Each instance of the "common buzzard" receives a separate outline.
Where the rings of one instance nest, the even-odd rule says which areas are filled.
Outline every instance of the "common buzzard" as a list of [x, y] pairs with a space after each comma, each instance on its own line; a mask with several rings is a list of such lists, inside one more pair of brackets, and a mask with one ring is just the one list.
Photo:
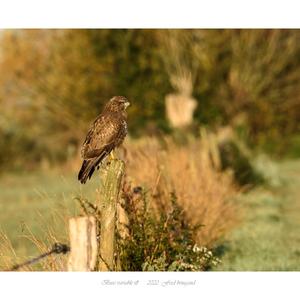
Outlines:
[[82, 184], [86, 183], [87, 179], [90, 179], [97, 166], [102, 162], [104, 158], [108, 156], [114, 148], [118, 147], [123, 141], [127, 133], [126, 113], [125, 110], [130, 103], [128, 101], [124, 96], [116, 96], [109, 100], [109, 101], [104, 108], [103, 112], [98, 116], [90, 128], [81, 149], [81, 155], [84, 160], [78, 175], [78, 179]]

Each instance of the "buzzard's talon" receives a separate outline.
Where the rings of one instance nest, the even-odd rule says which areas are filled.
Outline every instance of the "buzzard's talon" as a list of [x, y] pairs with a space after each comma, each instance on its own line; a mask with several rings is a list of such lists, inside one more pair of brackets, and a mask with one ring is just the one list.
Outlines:
[[[110, 161], [113, 160], [117, 159], [116, 158], [114, 152], [115, 151], [111, 151], [109, 155], [109, 157]], [[109, 162], [109, 163], [110, 163], [110, 162]]]
[[107, 161], [103, 168], [101, 169], [105, 172], [108, 172], [109, 168], [109, 167], [111, 163], [110, 161]]

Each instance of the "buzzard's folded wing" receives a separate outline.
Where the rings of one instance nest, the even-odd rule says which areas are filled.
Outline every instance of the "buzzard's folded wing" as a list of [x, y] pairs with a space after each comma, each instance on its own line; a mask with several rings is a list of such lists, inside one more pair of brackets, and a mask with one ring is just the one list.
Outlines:
[[85, 183], [87, 179], [91, 177], [96, 168], [107, 155], [117, 146], [122, 135], [122, 123], [116, 115], [116, 117], [112, 114], [108, 115], [102, 115], [97, 118], [91, 127], [88, 133], [82, 148], [81, 154], [84, 159], [81, 169], [78, 175], [78, 179], [79, 179], [81, 183]]

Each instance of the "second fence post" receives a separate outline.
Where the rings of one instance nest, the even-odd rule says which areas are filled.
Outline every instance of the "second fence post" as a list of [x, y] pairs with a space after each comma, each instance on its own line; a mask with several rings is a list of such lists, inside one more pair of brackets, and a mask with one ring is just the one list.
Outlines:
[[84, 217], [71, 218], [69, 221], [69, 228], [70, 242], [71, 250], [68, 263], [68, 271], [94, 271], [96, 264], [98, 251], [97, 246], [96, 228], [97, 224], [95, 217], [91, 216], [82, 216]]

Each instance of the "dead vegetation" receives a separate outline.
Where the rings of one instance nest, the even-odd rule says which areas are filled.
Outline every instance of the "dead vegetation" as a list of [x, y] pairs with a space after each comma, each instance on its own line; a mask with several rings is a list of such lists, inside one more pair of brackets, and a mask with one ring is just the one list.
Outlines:
[[149, 192], [152, 197], [151, 205], [158, 211], [168, 209], [170, 194], [174, 193], [178, 199], [178, 203], [183, 209], [190, 224], [194, 226], [199, 225], [203, 225], [201, 229], [197, 231], [196, 238], [197, 242], [202, 245], [211, 246], [226, 232], [231, 229], [237, 220], [236, 208], [232, 200], [236, 193], [232, 178], [230, 174], [218, 172], [213, 166], [207, 152], [209, 150], [199, 141], [194, 141], [184, 146], [176, 145], [174, 141], [170, 140], [166, 140], [161, 143], [156, 139], [142, 139], [139, 143], [134, 143], [127, 147], [127, 161], [126, 168], [128, 179], [134, 185], [142, 185]]

